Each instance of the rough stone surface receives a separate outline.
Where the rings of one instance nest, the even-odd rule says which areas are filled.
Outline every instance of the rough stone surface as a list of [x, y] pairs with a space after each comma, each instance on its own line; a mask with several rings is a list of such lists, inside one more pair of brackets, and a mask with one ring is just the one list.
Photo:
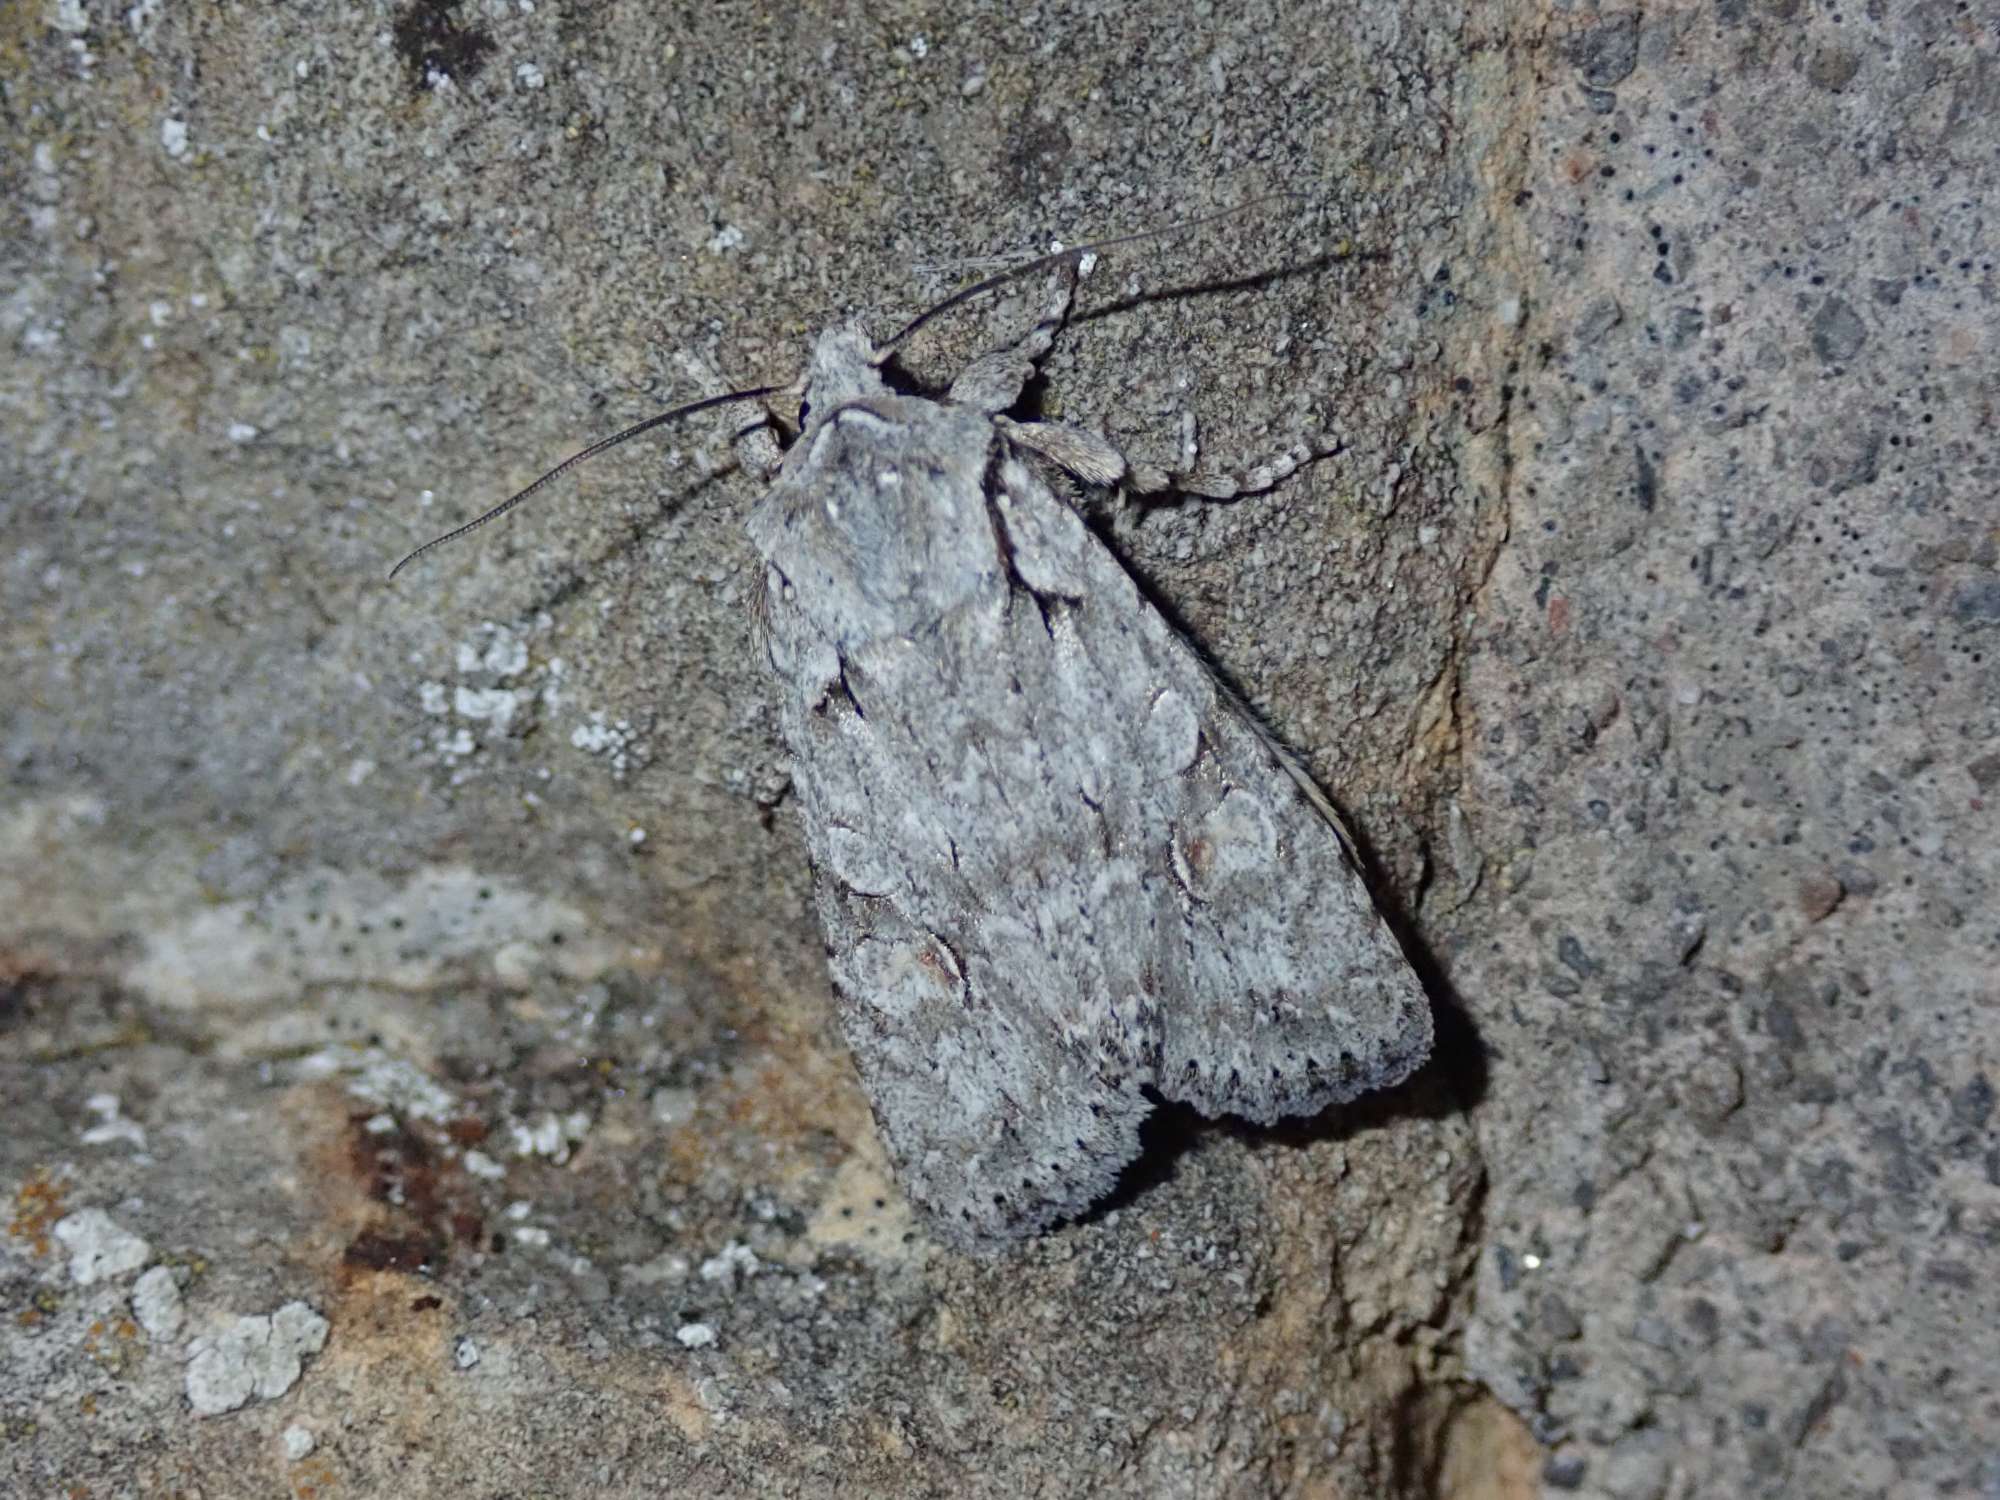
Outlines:
[[[2000, 67], [1991, 17], [1957, 0], [1599, 9], [1502, 5], [654, 8], [430, 1], [304, 8], [49, 1], [0, 9], [0, 711], [0, 1369], [0, 1492], [645, 1494], [1923, 1496], [2000, 1490], [2000, 1150], [1994, 1118], [2000, 583], [1992, 230]], [[1217, 468], [1254, 461], [1311, 428], [1351, 445], [1265, 501], [1088, 510], [1092, 520], [1337, 793], [1372, 851], [1441, 1011], [1439, 1060], [1398, 1095], [1286, 1132], [1166, 1120], [1114, 1202], [991, 1266], [946, 1254], [914, 1233], [827, 1015], [825, 975], [748, 612], [756, 574], [726, 417], [621, 452], [386, 590], [386, 563], [608, 428], [676, 399], [792, 373], [811, 329], [852, 310], [892, 322], [1014, 251], [1168, 221], [1277, 187], [1308, 202], [1106, 259], [1047, 375], [1044, 411], [1105, 428], [1141, 462], [1176, 462], [1186, 415]], [[973, 308], [910, 351], [918, 376], [948, 370], [999, 314]], [[241, 1351], [217, 1387], [192, 1372], [249, 1320]]]

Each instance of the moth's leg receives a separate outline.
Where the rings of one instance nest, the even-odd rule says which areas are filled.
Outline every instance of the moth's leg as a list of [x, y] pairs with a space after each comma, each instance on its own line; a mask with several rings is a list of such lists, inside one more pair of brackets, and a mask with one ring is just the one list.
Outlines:
[[951, 402], [994, 414], [1012, 406], [1063, 328], [1071, 311], [1078, 275], [1075, 264], [1066, 264], [1057, 276], [1051, 297], [1035, 325], [1017, 341], [974, 359], [954, 380], [947, 396]]
[[1104, 488], [1115, 484], [1126, 477], [1128, 466], [1123, 454], [1102, 435], [1085, 428], [1053, 422], [1017, 422], [1003, 416], [995, 418], [995, 424], [1011, 441], [1036, 453], [1087, 484]]
[[1179, 494], [1225, 500], [1270, 490], [1305, 464], [1340, 452], [1338, 441], [1316, 442], [1301, 439], [1273, 458], [1238, 475], [1216, 473], [1197, 466], [1189, 422], [1183, 424], [1183, 463], [1174, 469], [1131, 464], [1107, 438], [1086, 429], [1057, 423], [1016, 423], [1000, 417], [995, 421], [1012, 441], [1043, 456], [1086, 483], [1104, 487], [1122, 482], [1128, 492], [1140, 496]]
[[1278, 454], [1240, 473], [1226, 474], [1202, 467], [1193, 413], [1184, 413], [1181, 423], [1181, 449], [1177, 466], [1171, 469], [1139, 464], [1129, 465], [1124, 485], [1128, 493], [1139, 496], [1176, 494], [1223, 500], [1269, 491], [1307, 463], [1338, 454], [1343, 445], [1336, 439], [1299, 439]]

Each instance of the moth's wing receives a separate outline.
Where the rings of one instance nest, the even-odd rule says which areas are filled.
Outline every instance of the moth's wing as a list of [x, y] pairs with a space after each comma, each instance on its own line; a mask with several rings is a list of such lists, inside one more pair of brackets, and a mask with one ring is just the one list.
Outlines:
[[1157, 1084], [1162, 1093], [1209, 1114], [1234, 1114], [1262, 1123], [1310, 1113], [1401, 1081], [1429, 1056], [1433, 1021], [1427, 998], [1340, 839], [1233, 705], [1219, 698], [1215, 715], [1204, 724], [1204, 756], [1215, 772], [1188, 777], [1172, 835], [1172, 859], [1188, 896], [1184, 918], [1190, 953], [1188, 1003], [1164, 1010]]
[[1153, 968], [1160, 979], [1152, 1082], [1162, 1095], [1210, 1114], [1235, 1114], [1261, 1123], [1308, 1113], [1401, 1081], [1427, 1057], [1433, 1037], [1430, 1004], [1335, 829], [1294, 780], [1294, 774], [1074, 512], [1015, 461], [1001, 465], [999, 508], [1016, 574], [1036, 592], [1077, 601], [1060, 615], [1060, 630], [1075, 637], [1067, 655], [1095, 672], [1106, 714], [1125, 721], [1129, 752], [1148, 768], [1141, 791], [1122, 800], [1114, 840], [1144, 866], [1171, 872], [1180, 921], [1161, 926]]
[[[947, 1240], [985, 1250], [1088, 1210], [1137, 1152], [1150, 1061], [1105, 1048], [1106, 1026], [1086, 1005], [1105, 989], [1091, 923], [1127, 927], [1165, 893], [1128, 864], [1083, 852], [1075, 797], [1043, 776], [1034, 716], [1047, 699], [1048, 635], [996, 566], [989, 585], [926, 632], [855, 640], [838, 649], [814, 622], [830, 612], [804, 606], [810, 570], [768, 581], [761, 613], [806, 833], [842, 1027], [904, 1188]], [[873, 453], [848, 455], [859, 473], [897, 475], [891, 489], [938, 484], [923, 432], [905, 433]], [[768, 504], [807, 503], [808, 475], [798, 496], [775, 489]], [[871, 434], [860, 426], [842, 440], [864, 445]]]
[[990, 1249], [1086, 1211], [1112, 1188], [1121, 1169], [1138, 1153], [1138, 1126], [1152, 1107], [1129, 1082], [1107, 1077], [1090, 1048], [1066, 1045], [1053, 1028], [1040, 1024], [1034, 997], [1015, 993], [1016, 980], [999, 967], [968, 954], [964, 967], [943, 940], [885, 903], [855, 900], [851, 892], [822, 886], [821, 911], [826, 921], [843, 1027], [901, 1182], [944, 1238], [969, 1249]]

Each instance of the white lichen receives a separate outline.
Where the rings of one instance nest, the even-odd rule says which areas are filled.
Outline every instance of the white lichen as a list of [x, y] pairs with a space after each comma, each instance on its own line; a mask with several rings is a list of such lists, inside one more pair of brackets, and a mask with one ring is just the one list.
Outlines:
[[302, 1301], [292, 1301], [267, 1316], [241, 1316], [224, 1320], [214, 1332], [195, 1339], [190, 1346], [184, 1390], [196, 1415], [215, 1415], [238, 1409], [252, 1399], [273, 1399], [291, 1388], [302, 1375], [304, 1358], [324, 1348], [329, 1329], [326, 1319]]
[[143, 1238], [118, 1226], [103, 1209], [87, 1208], [72, 1214], [54, 1224], [54, 1237], [70, 1251], [70, 1278], [78, 1285], [90, 1285], [138, 1270], [151, 1258], [151, 1248]]

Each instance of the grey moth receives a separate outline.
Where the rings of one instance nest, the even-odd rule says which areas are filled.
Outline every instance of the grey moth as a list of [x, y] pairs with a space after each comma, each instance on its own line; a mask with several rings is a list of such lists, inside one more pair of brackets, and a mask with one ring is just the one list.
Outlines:
[[[1402, 1082], [1429, 1054], [1433, 1026], [1427, 997], [1373, 902], [1328, 802], [1228, 693], [1049, 482], [1051, 465], [1094, 483], [1222, 495], [1271, 487], [1312, 453], [1302, 447], [1240, 481], [1135, 468], [1093, 432], [1006, 417], [1066, 314], [1073, 274], [1046, 315], [1019, 341], [972, 362], [940, 397], [899, 393], [882, 378], [888, 351], [851, 324], [821, 333], [799, 383], [707, 401], [782, 395], [795, 437], [747, 526], [765, 569], [758, 633], [773, 674], [841, 1025], [902, 1185], [944, 1241], [990, 1251], [1088, 1211], [1140, 1152], [1139, 1127], [1160, 1099], [1268, 1125]], [[586, 450], [579, 459], [693, 408], [681, 408]], [[1089, 245], [1034, 263], [1073, 268]], [[561, 468], [472, 525], [516, 504]]]

